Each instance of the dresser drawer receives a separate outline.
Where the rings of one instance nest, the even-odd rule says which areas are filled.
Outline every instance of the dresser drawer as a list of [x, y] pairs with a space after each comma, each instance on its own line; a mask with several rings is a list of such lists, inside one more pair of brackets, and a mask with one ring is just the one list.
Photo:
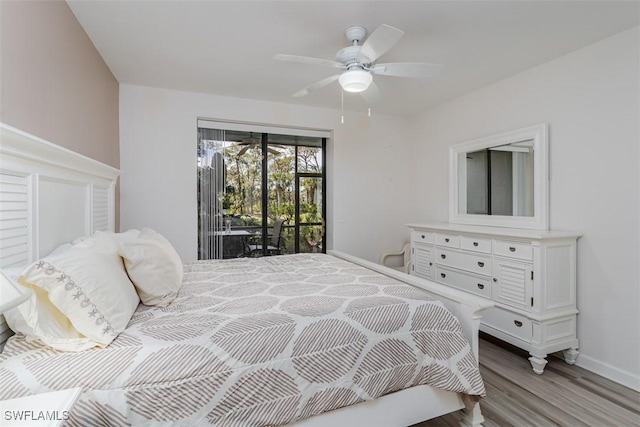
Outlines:
[[460, 248], [466, 250], [484, 253], [490, 254], [492, 251], [492, 243], [491, 239], [474, 237], [468, 236], [461, 236], [460, 243]]
[[435, 233], [435, 244], [440, 246], [444, 246], [452, 248], [460, 248], [460, 236], [458, 235], [447, 234]]
[[490, 299], [492, 298], [491, 282], [490, 278], [471, 274], [454, 270], [441, 266], [436, 266], [435, 271], [435, 281], [454, 287], [458, 289], [484, 297]]
[[432, 232], [416, 231], [412, 231], [412, 242], [417, 243], [433, 244], [434, 242], [434, 233]]
[[530, 343], [532, 339], [533, 329], [531, 320], [526, 317], [498, 307], [494, 307], [484, 311], [483, 314], [482, 322], [489, 326], [502, 332]]
[[533, 252], [531, 244], [527, 243], [510, 241], [498, 240], [493, 240], [493, 250], [495, 255], [526, 260], [532, 260], [533, 256]]
[[478, 274], [490, 276], [492, 268], [491, 257], [489, 256], [476, 253], [468, 253], [436, 247], [435, 263], [442, 265], [457, 268]]

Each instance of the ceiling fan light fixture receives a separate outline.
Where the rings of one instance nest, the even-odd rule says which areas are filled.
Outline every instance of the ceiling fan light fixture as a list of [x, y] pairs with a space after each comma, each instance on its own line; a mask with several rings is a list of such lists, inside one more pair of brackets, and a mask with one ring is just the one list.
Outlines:
[[371, 83], [373, 78], [370, 72], [360, 69], [353, 70], [349, 70], [345, 72], [339, 76], [338, 80], [341, 86], [345, 91], [350, 92], [361, 92], [367, 89]]

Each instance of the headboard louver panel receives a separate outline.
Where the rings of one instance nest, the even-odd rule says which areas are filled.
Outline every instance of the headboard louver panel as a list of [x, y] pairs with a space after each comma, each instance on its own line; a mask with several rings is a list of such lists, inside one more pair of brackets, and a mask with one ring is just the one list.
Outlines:
[[[4, 124], [0, 123], [0, 268], [25, 267], [58, 246], [82, 235], [87, 235], [99, 230], [115, 231], [115, 187], [119, 170]], [[0, 349], [11, 332], [0, 314]]]
[[23, 176], [0, 174], [0, 267], [4, 268], [26, 264], [30, 260], [28, 227], [29, 221], [29, 192], [28, 179]]
[[92, 232], [99, 231], [110, 230], [109, 217], [109, 195], [108, 188], [103, 188], [94, 186], [92, 198], [93, 198], [92, 225]]

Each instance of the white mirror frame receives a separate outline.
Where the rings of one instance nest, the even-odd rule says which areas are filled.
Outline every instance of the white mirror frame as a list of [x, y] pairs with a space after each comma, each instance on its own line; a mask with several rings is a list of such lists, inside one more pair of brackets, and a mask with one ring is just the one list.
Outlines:
[[[549, 223], [549, 177], [548, 154], [548, 128], [546, 124], [537, 125], [465, 142], [449, 147], [449, 223], [516, 228], [547, 230]], [[460, 213], [460, 197], [458, 193], [460, 181], [466, 182], [466, 153], [472, 152], [488, 148], [526, 140], [533, 140], [534, 158], [534, 215], [530, 217], [520, 216], [485, 215]]]

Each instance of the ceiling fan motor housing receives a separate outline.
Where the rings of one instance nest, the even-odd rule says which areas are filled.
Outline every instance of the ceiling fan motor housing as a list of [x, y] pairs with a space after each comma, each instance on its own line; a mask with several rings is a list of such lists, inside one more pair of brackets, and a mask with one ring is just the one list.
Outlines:
[[357, 66], [361, 68], [364, 65], [370, 65], [370, 61], [368, 57], [360, 54], [361, 46], [354, 45], [346, 47], [337, 52], [335, 59], [337, 63], [338, 62], [344, 65], [349, 69], [353, 66]]
[[357, 43], [363, 40], [367, 33], [367, 29], [362, 26], [353, 26], [345, 29], [345, 37], [354, 44], [344, 48], [337, 52], [335, 59], [338, 62], [344, 65], [349, 69], [354, 68], [358, 68], [362, 69], [364, 65], [370, 65], [370, 59], [360, 54], [361, 47]]

